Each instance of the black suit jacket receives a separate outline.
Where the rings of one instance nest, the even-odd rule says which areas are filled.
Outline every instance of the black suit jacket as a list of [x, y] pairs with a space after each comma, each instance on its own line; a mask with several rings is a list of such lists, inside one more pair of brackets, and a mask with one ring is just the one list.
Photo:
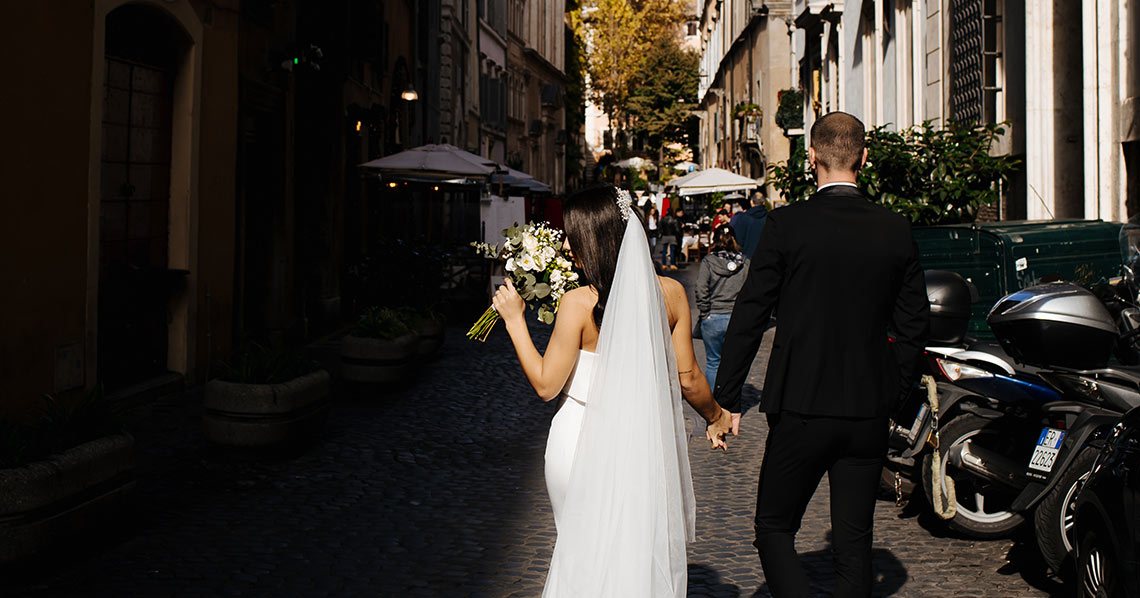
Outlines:
[[[909, 221], [872, 202], [857, 188], [837, 185], [818, 192], [807, 201], [795, 203], [770, 213], [747, 279], [737, 299], [723, 345], [715, 389], [716, 400], [731, 412], [740, 412], [741, 391], [773, 311], [778, 307], [777, 327], [761, 401], [761, 410], [768, 413], [793, 412], [801, 414], [840, 417], [879, 417], [888, 415], [908, 388], [923, 349], [929, 316], [928, 300]], [[896, 341], [888, 343], [889, 332]]]

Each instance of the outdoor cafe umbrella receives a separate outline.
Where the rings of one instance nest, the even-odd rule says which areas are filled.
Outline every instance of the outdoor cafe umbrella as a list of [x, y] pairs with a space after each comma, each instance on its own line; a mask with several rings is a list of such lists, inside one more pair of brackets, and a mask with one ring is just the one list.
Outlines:
[[377, 172], [385, 177], [416, 181], [462, 181], [468, 179], [485, 179], [495, 172], [496, 166], [494, 162], [448, 144], [429, 144], [361, 164], [361, 168]]
[[755, 180], [718, 168], [711, 168], [706, 170], [697, 171], [671, 181], [670, 185], [682, 196], [689, 196], [710, 193], [749, 190], [759, 186]]

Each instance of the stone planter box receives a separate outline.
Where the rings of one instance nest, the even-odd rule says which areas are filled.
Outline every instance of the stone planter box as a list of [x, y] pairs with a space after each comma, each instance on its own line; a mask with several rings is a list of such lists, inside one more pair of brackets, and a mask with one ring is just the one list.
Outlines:
[[443, 345], [444, 339], [445, 328], [443, 324], [432, 320], [426, 320], [417, 327], [417, 332], [419, 336], [417, 344], [417, 355], [422, 358], [429, 358], [435, 356]]
[[125, 502], [134, 486], [135, 455], [133, 438], [127, 434], [117, 434], [90, 441], [40, 461], [16, 468], [0, 469], [0, 563], [12, 563], [32, 557], [54, 546], [61, 541], [78, 535], [111, 518]]
[[352, 382], [378, 384], [399, 382], [407, 377], [419, 357], [418, 350], [420, 339], [419, 335], [411, 334], [391, 340], [373, 338], [357, 337], [350, 334], [342, 339], [341, 352], [341, 374], [344, 379]]
[[203, 432], [211, 443], [228, 446], [259, 448], [292, 445], [311, 438], [322, 430], [330, 405], [330, 376], [325, 370], [320, 370], [286, 382], [275, 384], [250, 384], [213, 380], [206, 385], [203, 400]]

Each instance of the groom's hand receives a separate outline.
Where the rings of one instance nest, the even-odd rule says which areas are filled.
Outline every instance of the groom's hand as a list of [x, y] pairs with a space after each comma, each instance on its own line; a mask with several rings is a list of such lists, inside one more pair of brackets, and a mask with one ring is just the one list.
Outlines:
[[706, 429], [706, 437], [710, 440], [713, 449], [720, 449], [727, 452], [727, 444], [724, 438], [732, 431], [732, 416], [727, 410], [721, 409], [718, 417], [713, 421], [709, 423]]
[[739, 430], [741, 417], [741, 413], [731, 413], [731, 432], [733, 436], [739, 436]]

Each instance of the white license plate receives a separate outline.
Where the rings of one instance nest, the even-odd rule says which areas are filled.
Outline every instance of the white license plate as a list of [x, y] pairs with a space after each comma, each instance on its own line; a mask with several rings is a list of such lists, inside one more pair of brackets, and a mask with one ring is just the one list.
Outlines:
[[1052, 470], [1062, 442], [1066, 433], [1062, 430], [1047, 427], [1042, 430], [1029, 463], [1029, 468], [1048, 473]]

